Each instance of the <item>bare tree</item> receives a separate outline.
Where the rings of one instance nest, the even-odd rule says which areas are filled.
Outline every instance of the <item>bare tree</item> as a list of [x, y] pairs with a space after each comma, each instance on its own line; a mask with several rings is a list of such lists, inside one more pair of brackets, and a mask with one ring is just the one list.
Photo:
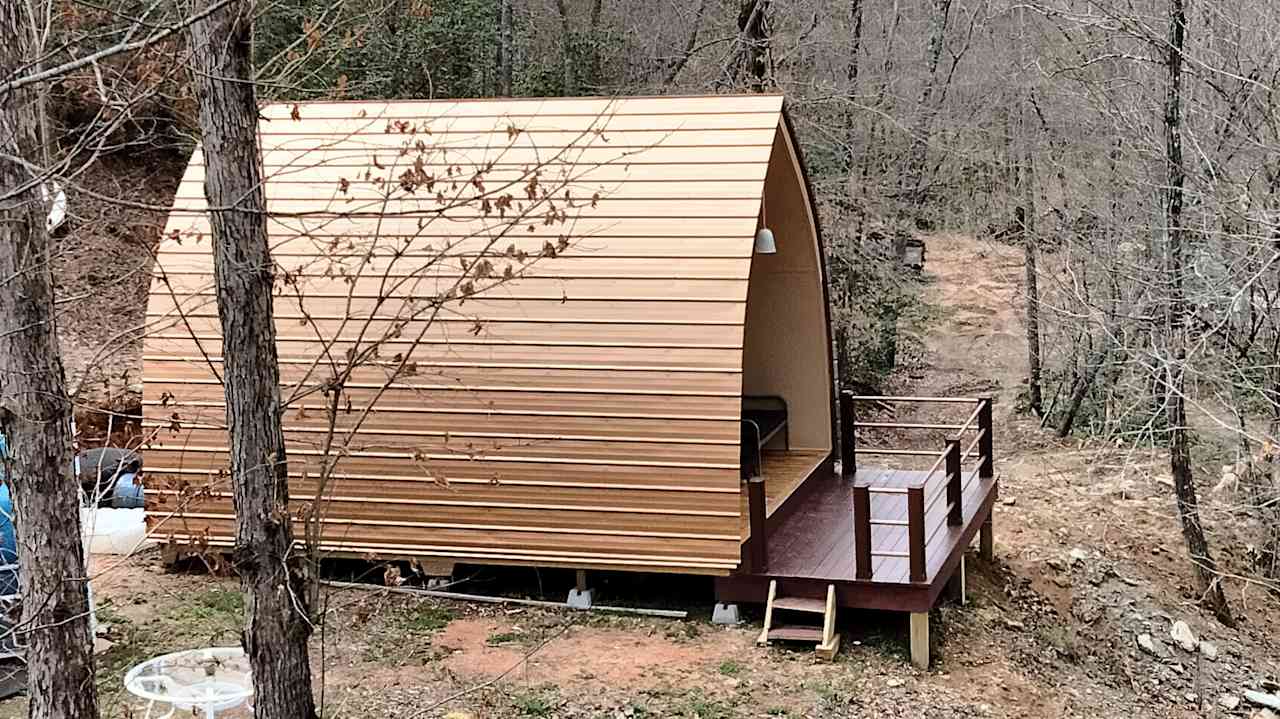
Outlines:
[[311, 632], [304, 556], [295, 551], [290, 511], [272, 291], [275, 275], [269, 251], [265, 197], [257, 134], [258, 112], [252, 62], [253, 3], [238, 2], [215, 11], [191, 26], [194, 77], [206, 168], [205, 190], [212, 230], [217, 303], [223, 338], [223, 383], [231, 448], [231, 466], [237, 534], [233, 561], [246, 596], [243, 642], [253, 670], [255, 714], [261, 719], [315, 718], [307, 642]]
[[[56, 333], [50, 245], [41, 190], [48, 178], [34, 170], [42, 158], [38, 85], [16, 88], [0, 85], [0, 431], [7, 437], [11, 457], [0, 457], [12, 486], [23, 601], [21, 632], [27, 645], [29, 716], [35, 719], [97, 716], [90, 610], [79, 508], [79, 485], [72, 473], [72, 415]], [[0, 44], [0, 75], [7, 83], [31, 63], [35, 23], [24, 0], [1, 0], [0, 25], [7, 28], [8, 38]]]
[[1165, 192], [1164, 216], [1167, 239], [1166, 268], [1169, 295], [1166, 324], [1169, 360], [1164, 370], [1170, 461], [1182, 531], [1205, 600], [1223, 625], [1235, 625], [1225, 597], [1201, 522], [1197, 492], [1194, 483], [1185, 405], [1185, 365], [1187, 358], [1187, 337], [1185, 285], [1186, 261], [1185, 257], [1184, 198], [1186, 182], [1182, 144], [1183, 67], [1187, 20], [1184, 0], [1169, 0], [1169, 32], [1164, 61], [1167, 74], [1166, 94], [1163, 121], [1168, 182]]

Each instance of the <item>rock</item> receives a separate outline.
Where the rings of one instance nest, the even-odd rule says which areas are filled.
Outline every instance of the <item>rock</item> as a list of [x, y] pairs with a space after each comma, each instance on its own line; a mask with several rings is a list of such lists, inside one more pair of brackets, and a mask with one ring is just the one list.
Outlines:
[[887, 686], [890, 688], [897, 688], [903, 686], [904, 680], [894, 677], [896, 678], [890, 678], [887, 682]]
[[1010, 629], [1021, 631], [1025, 629], [1025, 624], [1020, 621], [1007, 618], [1002, 619], [1004, 625]]
[[1070, 550], [1069, 554], [1072, 564], [1082, 564], [1089, 558], [1089, 553], [1084, 549], [1077, 547]]
[[1210, 642], [1201, 640], [1198, 647], [1200, 654], [1209, 660], [1216, 660], [1218, 653], [1216, 646]]
[[1262, 709], [1256, 711], [1250, 715], [1250, 719], [1280, 719], [1277, 714], [1269, 709]]
[[1240, 698], [1231, 694], [1223, 694], [1218, 697], [1217, 702], [1220, 707], [1227, 711], [1234, 711], [1240, 704]]
[[108, 651], [114, 646], [114, 642], [103, 637], [99, 636], [94, 638], [93, 652], [96, 655], [102, 654]]
[[1170, 632], [1171, 637], [1176, 644], [1184, 650], [1188, 652], [1197, 652], [1199, 643], [1189, 626], [1183, 620], [1178, 620], [1172, 624]]
[[453, 711], [445, 714], [444, 719], [475, 719], [474, 715], [470, 713], [462, 711]]
[[1136, 636], [1136, 640], [1140, 648], [1147, 653], [1157, 657], [1163, 657], [1167, 656], [1167, 651], [1161, 643], [1153, 638], [1150, 634], [1143, 633]]
[[1067, 566], [1063, 560], [1057, 557], [1046, 560], [1046, 565], [1052, 569], [1060, 572], [1066, 570]]
[[1280, 710], [1280, 697], [1273, 694], [1247, 690], [1243, 693], [1245, 699], [1252, 703], [1272, 709]]
[[1009, 506], [1011, 507], [1016, 505], [1016, 497], [1007, 497], [1003, 499], [1002, 498], [1001, 503], [1005, 506]]

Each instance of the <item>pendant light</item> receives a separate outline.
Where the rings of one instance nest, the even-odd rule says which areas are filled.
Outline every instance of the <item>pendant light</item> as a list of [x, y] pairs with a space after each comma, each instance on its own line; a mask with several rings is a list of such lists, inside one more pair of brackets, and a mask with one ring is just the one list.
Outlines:
[[761, 226], [756, 233], [754, 243], [754, 252], [758, 254], [776, 254], [777, 250], [774, 234], [766, 225], [767, 221], [767, 213], [762, 203], [762, 217]]

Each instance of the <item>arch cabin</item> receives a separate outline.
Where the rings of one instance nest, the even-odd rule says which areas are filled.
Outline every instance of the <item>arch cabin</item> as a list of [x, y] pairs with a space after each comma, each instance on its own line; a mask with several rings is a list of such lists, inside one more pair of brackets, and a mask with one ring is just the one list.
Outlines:
[[[832, 584], [839, 604], [923, 611], [990, 507], [994, 479], [968, 484], [962, 527], [945, 532], [950, 548], [930, 553], [924, 575], [907, 576], [906, 520], [874, 525], [876, 567], [855, 568], [855, 487], [889, 480], [861, 471], [842, 478], [833, 473], [836, 402], [821, 244], [803, 169], [780, 95], [303, 103], [263, 107], [260, 138], [276, 285], [275, 304], [291, 496], [296, 504], [323, 495], [320, 542], [331, 553], [431, 560], [716, 575], [722, 600], [765, 601], [770, 579], [820, 598]], [[231, 547], [235, 535], [220, 371], [221, 346], [200, 149], [185, 173], [157, 255], [144, 350], [144, 423], [153, 437], [146, 449], [149, 518], [158, 538], [177, 547]], [[801, 543], [826, 557], [783, 546], [806, 526], [834, 534]], [[342, 385], [332, 417], [324, 389]], [[877, 511], [901, 498], [891, 491], [873, 502]]]

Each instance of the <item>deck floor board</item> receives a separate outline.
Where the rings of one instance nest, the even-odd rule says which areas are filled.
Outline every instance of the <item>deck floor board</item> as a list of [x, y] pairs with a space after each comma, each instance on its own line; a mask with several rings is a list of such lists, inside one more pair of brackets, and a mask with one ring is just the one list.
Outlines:
[[[831, 454], [824, 450], [767, 450], [762, 454], [763, 463], [762, 472], [765, 478], [766, 516], [771, 516], [790, 496], [817, 468]], [[747, 501], [747, 493], [743, 490], [740, 503], [740, 531], [743, 542], [750, 538], [749, 515]]]
[[[852, 506], [853, 482], [833, 476], [814, 476], [807, 481], [817, 483], [797, 498], [800, 504], [770, 531], [768, 541], [768, 575], [846, 582], [856, 582]], [[962, 499], [963, 524], [955, 527], [945, 526], [947, 507], [946, 493], [936, 475], [926, 488], [926, 500], [937, 494], [937, 499], [926, 507], [926, 583], [932, 583], [972, 522], [977, 508], [994, 488], [995, 480], [973, 477], [964, 488]], [[857, 480], [877, 487], [906, 488], [923, 481], [925, 472], [866, 467], [858, 469]], [[909, 584], [909, 561], [907, 557], [873, 555], [872, 584]], [[908, 531], [905, 526], [872, 525], [872, 552], [908, 552]], [[907, 495], [872, 492], [872, 518], [879, 520], [907, 520]]]

